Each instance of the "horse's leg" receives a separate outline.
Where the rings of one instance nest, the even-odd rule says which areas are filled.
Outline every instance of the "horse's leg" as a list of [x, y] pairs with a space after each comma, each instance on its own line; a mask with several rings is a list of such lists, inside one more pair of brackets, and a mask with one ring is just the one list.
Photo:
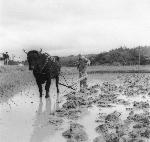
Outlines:
[[57, 94], [57, 102], [59, 102], [59, 85], [58, 87], [59, 81], [59, 76], [56, 77], [56, 82]]
[[49, 96], [49, 90], [51, 83], [51, 79], [48, 79], [45, 86], [46, 94], [45, 98], [48, 98]]
[[42, 96], [42, 84], [37, 81], [38, 89], [39, 87], [40, 99]]

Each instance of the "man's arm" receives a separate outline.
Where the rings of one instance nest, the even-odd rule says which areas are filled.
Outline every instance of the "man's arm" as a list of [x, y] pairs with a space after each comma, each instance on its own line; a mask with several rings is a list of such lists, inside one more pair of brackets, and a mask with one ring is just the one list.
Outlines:
[[87, 65], [90, 65], [91, 62], [90, 61], [88, 58], [84, 58]]
[[87, 65], [90, 65], [91, 63], [92, 62], [88, 59]]

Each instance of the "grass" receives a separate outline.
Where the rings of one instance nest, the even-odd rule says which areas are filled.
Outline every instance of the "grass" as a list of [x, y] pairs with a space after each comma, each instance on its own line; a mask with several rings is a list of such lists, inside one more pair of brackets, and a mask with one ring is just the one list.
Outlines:
[[30, 83], [33, 83], [34, 79], [32, 73], [28, 71], [26, 67], [12, 66], [1, 66], [0, 69], [0, 97], [6, 96], [10, 96], [15, 93], [24, 89], [28, 86], [32, 84]]
[[[102, 65], [98, 66], [88, 66], [87, 71], [89, 74], [96, 73], [150, 73], [150, 65], [143, 65], [137, 66], [139, 65], [129, 66], [105, 66]], [[66, 71], [73, 73], [78, 73], [77, 69], [75, 68], [77, 67], [64, 67], [62, 68], [62, 72], [64, 71], [68, 72]]]

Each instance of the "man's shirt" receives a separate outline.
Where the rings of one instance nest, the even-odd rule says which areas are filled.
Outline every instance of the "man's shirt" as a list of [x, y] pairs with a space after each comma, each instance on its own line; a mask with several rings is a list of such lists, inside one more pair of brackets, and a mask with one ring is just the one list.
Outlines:
[[77, 69], [80, 70], [78, 71], [83, 73], [86, 72], [87, 67], [89, 60], [86, 58], [82, 58], [78, 60], [78, 64]]

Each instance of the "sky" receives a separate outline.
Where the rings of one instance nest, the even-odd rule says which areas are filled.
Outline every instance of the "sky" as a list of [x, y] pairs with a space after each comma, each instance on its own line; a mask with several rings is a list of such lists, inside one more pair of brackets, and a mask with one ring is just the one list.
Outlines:
[[0, 0], [0, 53], [8, 51], [11, 55], [13, 54], [21, 58], [25, 58], [26, 56], [22, 49], [28, 51], [33, 49], [38, 50], [43, 49], [43, 52], [47, 52], [51, 55], [56, 55], [61, 56], [83, 54], [98, 53], [111, 50], [119, 47], [124, 45], [130, 48], [135, 47], [141, 45], [150, 45], [150, 0]]

